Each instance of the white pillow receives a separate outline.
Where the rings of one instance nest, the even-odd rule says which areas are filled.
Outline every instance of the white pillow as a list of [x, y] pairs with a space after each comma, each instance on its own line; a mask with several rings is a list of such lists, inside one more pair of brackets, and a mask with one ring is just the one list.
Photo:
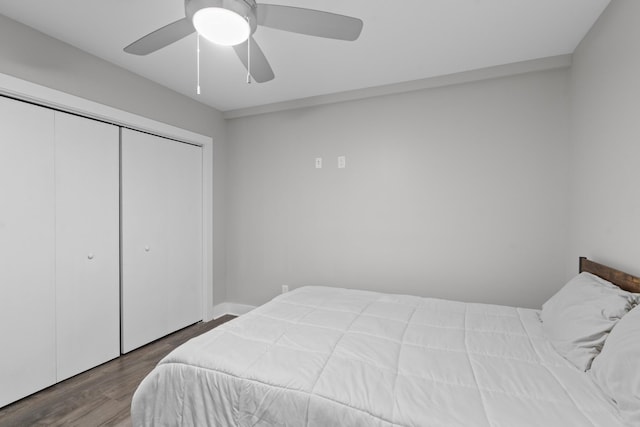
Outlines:
[[589, 374], [601, 388], [617, 405], [623, 417], [630, 425], [639, 426], [640, 422], [640, 305], [632, 310], [619, 321], [609, 335], [601, 352], [594, 360]]
[[634, 300], [633, 294], [624, 291], [607, 281], [589, 273], [583, 272], [572, 279], [557, 293], [543, 304], [541, 315], [543, 330], [557, 351], [579, 369], [583, 371], [588, 370], [594, 357], [600, 352], [608, 334], [619, 319], [632, 308]]

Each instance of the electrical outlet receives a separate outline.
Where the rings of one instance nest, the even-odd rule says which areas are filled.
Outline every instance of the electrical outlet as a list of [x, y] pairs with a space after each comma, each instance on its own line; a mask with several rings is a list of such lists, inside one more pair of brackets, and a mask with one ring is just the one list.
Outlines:
[[289, 290], [289, 289], [288, 285], [282, 285], [282, 292], [283, 294], [288, 292]]
[[346, 156], [339, 156], [338, 159], [338, 167], [339, 169], [346, 168]]
[[315, 168], [318, 169], [322, 168], [322, 158], [318, 157], [319, 158], [315, 158]]

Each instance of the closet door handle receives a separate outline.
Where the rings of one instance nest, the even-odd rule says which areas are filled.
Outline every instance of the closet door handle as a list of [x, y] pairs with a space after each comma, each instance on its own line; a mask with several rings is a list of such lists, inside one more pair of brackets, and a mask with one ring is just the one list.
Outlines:
[[149, 246], [145, 246], [145, 252], [149, 252], [150, 251], [150, 247]]
[[93, 253], [89, 253], [87, 257], [90, 261], [91, 260], [94, 258], [94, 254]]

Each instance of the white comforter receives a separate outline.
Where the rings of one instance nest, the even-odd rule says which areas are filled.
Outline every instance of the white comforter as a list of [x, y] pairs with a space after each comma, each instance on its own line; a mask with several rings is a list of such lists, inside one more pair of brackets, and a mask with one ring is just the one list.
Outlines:
[[253, 311], [188, 342], [168, 355], [139, 386], [132, 403], [133, 426], [169, 425], [198, 426], [495, 426], [597, 426], [610, 427], [623, 425], [613, 404], [607, 401], [589, 377], [576, 369], [555, 352], [543, 335], [538, 314], [535, 310], [322, 287], [304, 287], [278, 297]]

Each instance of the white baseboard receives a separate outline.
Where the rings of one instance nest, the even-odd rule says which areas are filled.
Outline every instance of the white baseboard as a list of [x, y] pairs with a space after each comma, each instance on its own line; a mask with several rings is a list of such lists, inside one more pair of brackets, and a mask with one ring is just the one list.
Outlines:
[[225, 315], [230, 315], [239, 316], [243, 314], [247, 313], [257, 307], [256, 306], [235, 303], [224, 302], [216, 305], [213, 308], [213, 319], [217, 319]]

